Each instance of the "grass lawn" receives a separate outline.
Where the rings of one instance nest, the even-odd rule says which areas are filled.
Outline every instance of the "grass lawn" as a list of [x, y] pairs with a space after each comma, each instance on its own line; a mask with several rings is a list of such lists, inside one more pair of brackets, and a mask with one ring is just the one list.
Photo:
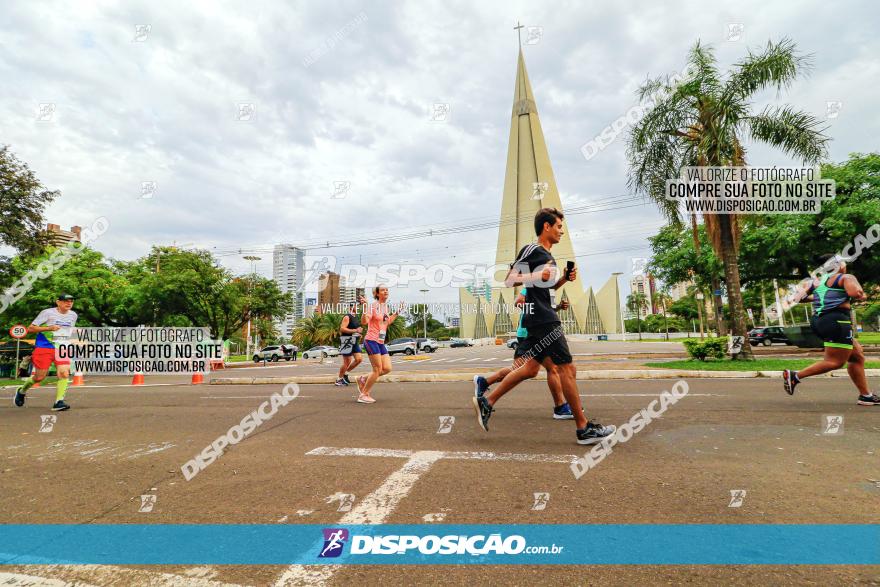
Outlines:
[[[686, 360], [663, 362], [645, 363], [645, 367], [656, 368], [720, 371], [780, 371], [787, 368], [794, 369], [802, 369], [815, 362], [815, 359], [785, 359], [764, 358], [751, 361], [711, 360], [704, 361]], [[865, 368], [876, 369], [880, 368], [880, 361], [868, 361]]]
[[869, 344], [880, 344], [880, 332], [863, 332], [858, 335], [857, 339], [862, 345]]
[[[4, 386], [21, 385], [24, 381], [20, 379], [0, 378], [0, 386]], [[41, 387], [51, 386], [54, 388], [55, 383], [57, 382], [57, 378], [53, 376], [49, 376], [40, 383]]]
[[240, 362], [246, 362], [250, 360], [246, 355], [231, 355], [227, 358], [227, 362], [233, 363]]

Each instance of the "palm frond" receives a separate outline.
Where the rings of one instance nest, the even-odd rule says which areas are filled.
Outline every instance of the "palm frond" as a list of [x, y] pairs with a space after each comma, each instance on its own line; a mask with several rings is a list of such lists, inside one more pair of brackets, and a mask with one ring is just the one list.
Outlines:
[[755, 140], [765, 142], [779, 148], [788, 155], [798, 157], [808, 163], [815, 163], [827, 156], [827, 145], [830, 139], [823, 133], [827, 128], [819, 119], [808, 113], [795, 110], [789, 106], [768, 107], [760, 114], [746, 118], [747, 130]]
[[761, 89], [774, 86], [778, 92], [788, 87], [801, 75], [807, 74], [812, 66], [812, 56], [797, 54], [794, 41], [784, 38], [776, 44], [770, 41], [761, 53], [749, 52], [746, 58], [733, 66], [730, 77], [725, 86], [724, 95], [730, 98], [744, 98]]

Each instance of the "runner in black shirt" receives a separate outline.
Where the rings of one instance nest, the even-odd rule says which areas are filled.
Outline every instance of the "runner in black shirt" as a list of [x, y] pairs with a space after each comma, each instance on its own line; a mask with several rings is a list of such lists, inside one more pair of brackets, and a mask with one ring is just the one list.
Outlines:
[[348, 373], [354, 370], [362, 361], [362, 355], [359, 340], [363, 330], [357, 315], [357, 304], [351, 304], [349, 311], [342, 319], [340, 329], [340, 353], [342, 356], [342, 361], [335, 384], [338, 386], [347, 386], [351, 383], [348, 377]]
[[526, 360], [521, 367], [513, 369], [494, 390], [484, 395], [478, 394], [472, 400], [481, 427], [488, 432], [488, 422], [496, 402], [505, 394], [521, 382], [537, 375], [541, 365], [556, 365], [561, 377], [563, 393], [575, 417], [577, 428], [576, 435], [578, 444], [596, 444], [616, 430], [614, 426], [604, 426], [594, 421], [587, 421], [582, 409], [576, 381], [576, 372], [558, 316], [554, 308], [554, 292], [567, 282], [576, 280], [576, 267], [561, 275], [550, 251], [553, 245], [559, 242], [563, 234], [563, 214], [554, 208], [543, 208], [535, 216], [535, 228], [539, 242], [523, 247], [513, 264], [505, 282], [506, 287], [514, 287], [523, 284], [527, 289], [526, 304], [523, 317], [523, 325], [528, 331], [528, 336], [523, 343], [522, 357]]

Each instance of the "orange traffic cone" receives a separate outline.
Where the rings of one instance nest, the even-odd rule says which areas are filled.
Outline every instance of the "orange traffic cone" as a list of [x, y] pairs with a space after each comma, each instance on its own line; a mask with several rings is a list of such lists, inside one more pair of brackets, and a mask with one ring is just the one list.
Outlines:
[[75, 372], [73, 377], [72, 386], [80, 386], [84, 385], [84, 377], [82, 372]]
[[133, 377], [131, 385], [143, 385], [144, 383], [144, 375], [141, 373], [135, 373]]
[[195, 385], [196, 384], [200, 384], [204, 383], [204, 378], [202, 373], [200, 372], [195, 372], [192, 376], [191, 384]]

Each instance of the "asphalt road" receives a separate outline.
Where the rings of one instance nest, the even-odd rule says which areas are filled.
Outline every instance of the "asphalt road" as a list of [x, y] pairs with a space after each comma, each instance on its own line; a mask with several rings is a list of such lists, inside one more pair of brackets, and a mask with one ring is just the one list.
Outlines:
[[[574, 423], [552, 420], [549, 397], [542, 383], [528, 382], [503, 399], [487, 433], [478, 429], [470, 404], [470, 384], [381, 384], [375, 389], [376, 405], [355, 404], [355, 389], [321, 385], [303, 386], [299, 397], [191, 481], [184, 480], [179, 467], [278, 390], [275, 386], [174, 386], [73, 389], [68, 398], [74, 409], [59, 415], [51, 432], [40, 432], [41, 416], [49, 413], [52, 390], [33, 390], [25, 409], [13, 408], [10, 391], [0, 392], [0, 517], [3, 523], [340, 523], [338, 494], [353, 494], [356, 506], [367, 503], [406, 458], [386, 451], [443, 451], [444, 455], [486, 451], [532, 455], [527, 461], [442, 458], [421, 475], [395, 507], [384, 513], [366, 512], [386, 523], [877, 523], [880, 516], [880, 464], [876, 452], [880, 435], [880, 409], [857, 406], [847, 380], [815, 380], [801, 386], [795, 398], [784, 395], [777, 380], [689, 380], [690, 394], [578, 481], [562, 461], [585, 450], [574, 442]], [[675, 566], [407, 567], [337, 567], [320, 581], [335, 585], [419, 584], [608, 585], [659, 584], [877, 584], [880, 567], [779, 567]], [[93, 585], [126, 584], [273, 585], [290, 570], [279, 566], [125, 567], [27, 567], [0, 567], [0, 578], [47, 577]], [[674, 382], [670, 381], [597, 382], [581, 383], [588, 415], [606, 423], [623, 423]], [[825, 414], [843, 415], [845, 424], [842, 435], [822, 435]], [[158, 496], [152, 513], [138, 512], [143, 493]], [[748, 490], [741, 508], [728, 508], [732, 489]], [[545, 511], [532, 511], [535, 492], [551, 494]], [[334, 456], [333, 449], [369, 449], [360, 456]], [[455, 416], [450, 433], [437, 434], [442, 417]]]

